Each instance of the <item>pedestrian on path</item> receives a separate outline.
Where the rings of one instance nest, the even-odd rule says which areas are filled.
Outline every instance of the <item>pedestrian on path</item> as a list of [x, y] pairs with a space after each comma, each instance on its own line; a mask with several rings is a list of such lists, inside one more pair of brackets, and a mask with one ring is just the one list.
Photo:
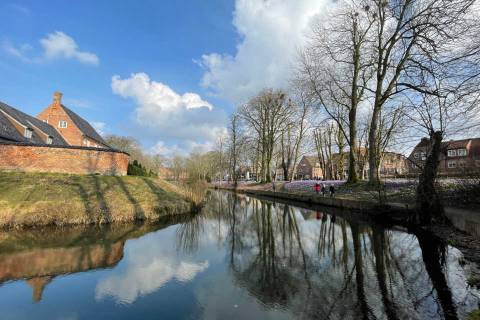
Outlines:
[[335, 188], [333, 184], [331, 184], [329, 189], [330, 191], [330, 197], [334, 197], [335, 193]]
[[321, 191], [323, 197], [325, 197], [326, 191], [326, 189], [325, 184], [322, 184]]
[[315, 183], [314, 189], [317, 194], [319, 194], [320, 190], [320, 185], [317, 181], [317, 183]]

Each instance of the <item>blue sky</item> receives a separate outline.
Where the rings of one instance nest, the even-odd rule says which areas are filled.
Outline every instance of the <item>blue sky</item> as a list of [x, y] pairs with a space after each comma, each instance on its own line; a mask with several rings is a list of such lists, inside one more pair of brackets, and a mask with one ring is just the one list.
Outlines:
[[322, 0], [291, 1], [276, 0], [266, 1], [248, 0], [134, 1], [6, 1], [0, 3], [0, 100], [31, 114], [35, 115], [51, 102], [53, 91], [63, 91], [65, 104], [99, 127], [103, 133], [135, 136], [149, 151], [169, 154], [190, 151], [195, 148], [211, 148], [217, 136], [225, 130], [226, 120], [235, 105], [243, 102], [256, 91], [268, 86], [285, 86], [288, 71], [296, 50], [303, 41], [300, 35], [313, 15], [322, 9]]

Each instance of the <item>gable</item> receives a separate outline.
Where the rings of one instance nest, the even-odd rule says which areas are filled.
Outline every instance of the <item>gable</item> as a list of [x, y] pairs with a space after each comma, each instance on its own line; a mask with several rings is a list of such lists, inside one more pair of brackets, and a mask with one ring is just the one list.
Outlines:
[[82, 118], [77, 114], [62, 104], [61, 106], [66, 113], [70, 118], [78, 129], [86, 136], [104, 145], [104, 146], [108, 146], [106, 142], [104, 140], [88, 122]]

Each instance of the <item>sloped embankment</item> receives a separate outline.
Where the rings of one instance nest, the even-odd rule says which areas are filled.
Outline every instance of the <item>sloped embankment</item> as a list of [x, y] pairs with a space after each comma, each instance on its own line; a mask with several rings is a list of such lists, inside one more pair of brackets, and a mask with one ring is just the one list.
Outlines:
[[155, 179], [142, 177], [127, 177], [88, 175], [46, 174], [34, 173], [0, 172], [0, 227], [11, 227], [76, 224], [102, 224], [114, 222], [125, 222], [143, 220], [157, 220], [163, 217], [191, 212], [191, 205], [176, 193], [162, 187], [160, 182]]

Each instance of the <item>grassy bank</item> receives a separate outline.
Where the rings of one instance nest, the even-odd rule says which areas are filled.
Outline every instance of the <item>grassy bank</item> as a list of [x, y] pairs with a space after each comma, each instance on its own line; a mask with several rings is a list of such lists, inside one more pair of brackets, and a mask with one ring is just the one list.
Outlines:
[[139, 220], [157, 220], [165, 216], [183, 213], [190, 211], [190, 204], [173, 191], [163, 188], [157, 179], [142, 177], [126, 177], [87, 175], [76, 175], [33, 173], [0, 172], [0, 227], [36, 226], [49, 225], [86, 224], [100, 224], [114, 222], [125, 222]]

